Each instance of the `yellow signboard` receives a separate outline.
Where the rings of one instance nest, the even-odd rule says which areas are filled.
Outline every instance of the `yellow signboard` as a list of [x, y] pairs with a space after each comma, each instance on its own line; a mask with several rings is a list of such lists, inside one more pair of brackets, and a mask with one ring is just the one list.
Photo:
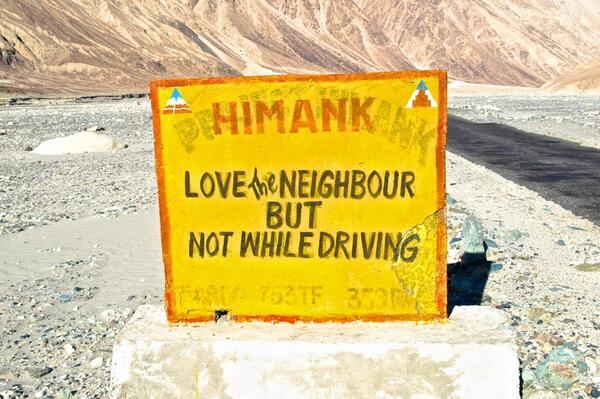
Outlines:
[[166, 275], [166, 301], [168, 318], [170, 322], [211, 320], [226, 311], [233, 320], [319, 321], [384, 320], [426, 320], [446, 317], [445, 141], [446, 129], [446, 73], [441, 71], [423, 71], [362, 74], [211, 78], [154, 81], [151, 85], [163, 252]]

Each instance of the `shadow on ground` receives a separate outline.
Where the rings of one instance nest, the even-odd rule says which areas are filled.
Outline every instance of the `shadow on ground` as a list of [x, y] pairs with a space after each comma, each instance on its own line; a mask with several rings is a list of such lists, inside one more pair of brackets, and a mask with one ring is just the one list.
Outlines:
[[447, 278], [448, 297], [447, 314], [451, 314], [455, 306], [468, 305], [481, 305], [482, 302], [483, 292], [489, 276], [491, 262], [486, 261], [478, 264], [466, 264], [462, 262], [451, 263], [447, 265], [448, 280]]
[[[489, 277], [492, 262], [484, 260], [476, 264], [466, 264], [461, 261], [447, 264], [447, 283], [448, 295], [447, 314], [450, 316], [455, 306], [468, 305], [481, 305], [483, 297], [483, 293]], [[519, 373], [519, 387], [520, 397], [523, 397], [523, 382], [521, 374], [522, 368], [520, 364]], [[465, 254], [462, 259], [477, 258], [480, 254], [472, 256]]]

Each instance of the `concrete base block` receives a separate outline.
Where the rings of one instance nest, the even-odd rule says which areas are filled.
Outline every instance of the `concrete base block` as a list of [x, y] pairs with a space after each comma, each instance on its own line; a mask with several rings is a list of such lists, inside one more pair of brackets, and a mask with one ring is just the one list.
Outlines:
[[190, 325], [168, 325], [163, 308], [155, 306], [141, 306], [118, 336], [114, 347], [111, 374], [113, 398], [418, 398], [519, 398], [519, 365], [512, 332], [502, 312], [488, 307], [456, 307], [447, 323], [425, 324], [407, 322], [397, 323], [298, 324], [236, 323], [225, 322]]

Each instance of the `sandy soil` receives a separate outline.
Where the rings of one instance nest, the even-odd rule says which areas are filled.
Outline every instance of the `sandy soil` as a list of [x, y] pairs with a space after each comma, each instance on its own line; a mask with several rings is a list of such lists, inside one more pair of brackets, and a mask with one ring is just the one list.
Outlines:
[[[149, 108], [146, 100], [125, 100], [113, 102], [4, 107], [0, 109], [0, 129], [5, 132], [0, 141], [0, 272], [4, 277], [0, 283], [0, 397], [62, 398], [71, 391], [76, 398], [107, 397], [111, 347], [116, 334], [140, 303], [162, 303], [163, 276], [160, 250]], [[599, 309], [600, 257], [600, 228], [533, 193], [455, 155], [448, 154], [448, 204], [449, 264], [455, 267], [462, 251], [461, 229], [468, 214], [480, 219], [489, 242], [488, 259], [494, 262], [483, 294], [483, 304], [505, 310], [518, 334], [519, 354], [523, 370], [525, 398], [557, 398], [588, 397], [600, 383], [599, 367], [600, 317]], [[34, 147], [42, 140], [79, 131], [95, 124], [106, 128], [105, 133], [129, 144], [128, 148], [106, 153], [44, 157], [25, 151], [26, 146]], [[573, 347], [585, 366], [573, 371], [573, 385], [567, 389], [555, 388], [548, 380], [530, 377], [551, 351], [567, 346]]]

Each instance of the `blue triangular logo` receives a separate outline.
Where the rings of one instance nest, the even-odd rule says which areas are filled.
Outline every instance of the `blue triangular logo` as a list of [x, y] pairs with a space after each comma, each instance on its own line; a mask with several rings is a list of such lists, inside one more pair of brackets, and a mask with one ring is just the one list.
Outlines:
[[163, 110], [163, 114], [187, 113], [191, 112], [191, 111], [187, 103], [179, 91], [178, 88], [174, 88], [170, 96], [164, 109]]
[[172, 99], [177, 99], [182, 98], [182, 97], [178, 89], [176, 88], [175, 87], [170, 97]]

